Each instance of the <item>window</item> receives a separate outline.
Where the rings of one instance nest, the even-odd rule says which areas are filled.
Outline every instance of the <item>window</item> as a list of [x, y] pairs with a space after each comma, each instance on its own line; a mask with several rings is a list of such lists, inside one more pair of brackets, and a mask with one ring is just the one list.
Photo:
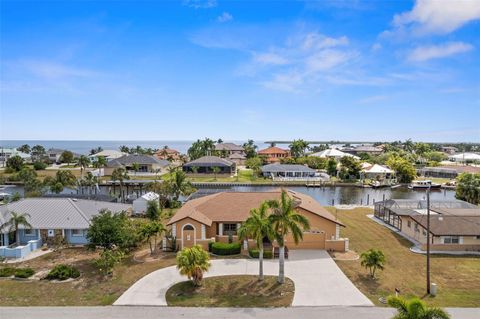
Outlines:
[[237, 224], [224, 224], [223, 226], [223, 230], [224, 234], [228, 235], [231, 234], [236, 234], [237, 228]]
[[420, 232], [419, 231], [418, 223], [415, 223], [414, 228], [416, 232]]
[[35, 236], [35, 231], [32, 229], [24, 229], [25, 236]]
[[408, 228], [411, 228], [411, 221], [409, 220], [408, 219], [407, 224]]
[[460, 239], [459, 236], [446, 236], [448, 237], [444, 237], [443, 242], [445, 244], [458, 244], [460, 243]]
[[423, 236], [426, 236], [427, 234], [427, 233], [423, 228], [422, 231]]
[[194, 230], [194, 227], [191, 225], [185, 225], [183, 229], [186, 230]]
[[71, 231], [71, 235], [76, 237], [83, 236], [83, 230], [79, 229], [72, 229]]

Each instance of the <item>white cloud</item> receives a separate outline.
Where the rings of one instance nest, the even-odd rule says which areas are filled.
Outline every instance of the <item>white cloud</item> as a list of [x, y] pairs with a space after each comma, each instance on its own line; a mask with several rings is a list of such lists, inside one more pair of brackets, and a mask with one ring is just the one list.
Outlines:
[[25, 71], [28, 73], [43, 79], [51, 80], [55, 80], [69, 78], [78, 78], [91, 77], [101, 75], [98, 72], [88, 69], [76, 67], [56, 62], [49, 61], [43, 60], [30, 60], [22, 60], [10, 62], [7, 63], [10, 67]]
[[283, 65], [287, 64], [288, 63], [288, 59], [278, 54], [274, 53], [255, 53], [254, 51], [253, 55], [253, 59], [254, 61], [262, 64]]
[[382, 101], [389, 99], [389, 96], [385, 95], [376, 95], [374, 96], [370, 96], [359, 100], [359, 103], [364, 104], [369, 104], [377, 102]]
[[217, 6], [217, 1], [215, 0], [184, 0], [183, 3], [184, 6], [187, 6], [196, 9], [203, 9], [215, 7]]
[[289, 92], [294, 93], [300, 92], [300, 88], [304, 81], [304, 75], [299, 73], [293, 72], [283, 73], [275, 74], [272, 79], [266, 81], [260, 82], [263, 86], [270, 89]]
[[227, 22], [233, 20], [233, 16], [229, 13], [228, 12], [224, 12], [219, 16], [217, 17], [217, 21], [222, 23]]
[[343, 36], [338, 38], [331, 38], [315, 32], [313, 32], [306, 35], [303, 40], [302, 46], [304, 50], [319, 49], [330, 48], [332, 47], [348, 45], [349, 41], [347, 37]]
[[410, 11], [395, 15], [393, 21], [394, 31], [387, 31], [387, 34], [412, 31], [415, 35], [434, 34], [447, 34], [455, 30], [472, 21], [480, 19], [480, 0], [460, 0], [450, 1], [428, 0], [417, 0], [412, 10]]
[[308, 71], [315, 72], [315, 71], [328, 70], [347, 62], [353, 58], [356, 54], [352, 52], [348, 52], [337, 50], [332, 50], [323, 50], [310, 56], [306, 60], [306, 66], [308, 67]]
[[461, 53], [467, 52], [473, 49], [472, 45], [462, 42], [450, 42], [445, 44], [426, 46], [421, 46], [416, 48], [408, 54], [407, 59], [413, 62], [419, 62], [426, 61], [431, 59], [442, 58], [450, 56]]

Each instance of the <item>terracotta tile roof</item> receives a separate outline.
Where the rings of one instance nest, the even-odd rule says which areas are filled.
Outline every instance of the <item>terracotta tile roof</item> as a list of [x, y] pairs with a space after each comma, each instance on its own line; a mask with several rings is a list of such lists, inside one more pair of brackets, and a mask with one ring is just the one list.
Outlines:
[[[181, 208], [177, 212], [167, 224], [172, 224], [188, 217], [196, 220], [210, 227], [213, 222], [244, 222], [248, 217], [251, 209], [259, 207], [261, 203], [267, 200], [278, 200], [281, 196], [281, 190], [266, 192], [224, 192], [206, 196], [189, 201]], [[299, 202], [299, 207], [319, 216], [343, 226], [335, 217], [312, 198], [307, 195], [288, 190], [289, 195]]]
[[290, 152], [287, 150], [283, 149], [273, 146], [275, 147], [271, 147], [258, 151], [258, 154], [262, 155], [275, 154], [287, 154]]

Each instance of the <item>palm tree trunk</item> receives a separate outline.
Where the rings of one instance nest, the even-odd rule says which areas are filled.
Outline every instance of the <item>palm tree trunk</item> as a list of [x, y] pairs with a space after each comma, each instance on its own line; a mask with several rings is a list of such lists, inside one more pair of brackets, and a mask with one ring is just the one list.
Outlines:
[[259, 249], [259, 280], [262, 281], [264, 280], [263, 265], [263, 256], [264, 252], [263, 245], [261, 245]]
[[285, 275], [284, 271], [285, 261], [285, 246], [283, 245], [279, 247], [279, 272], [278, 283], [283, 284], [285, 281]]
[[20, 244], [20, 236], [18, 226], [20, 225], [16, 224], [15, 227], [15, 231], [16, 245], [19, 246]]

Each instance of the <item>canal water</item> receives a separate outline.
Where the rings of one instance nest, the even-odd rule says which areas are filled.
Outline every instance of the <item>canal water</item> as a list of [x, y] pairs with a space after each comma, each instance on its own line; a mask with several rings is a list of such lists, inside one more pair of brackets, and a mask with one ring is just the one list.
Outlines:
[[[378, 189], [355, 187], [351, 186], [321, 187], [289, 186], [288, 189], [306, 194], [312, 197], [323, 205], [372, 205], [374, 201], [381, 201], [383, 198], [388, 199], [424, 199], [426, 195], [425, 191], [417, 190], [412, 190], [405, 187], [399, 187], [394, 189], [388, 188], [382, 188]], [[223, 188], [199, 188], [197, 196], [223, 191], [253, 192], [264, 191], [270, 191], [279, 188], [272, 186], [231, 186]], [[431, 200], [448, 200], [455, 199], [455, 190], [436, 190], [431, 192]], [[23, 196], [23, 187], [19, 186], [8, 186], [0, 189], [0, 192], [4, 192], [12, 194], [18, 192]], [[64, 189], [63, 195], [72, 194], [77, 194], [77, 190], [73, 189]], [[99, 193], [108, 194], [109, 188], [101, 185]]]

